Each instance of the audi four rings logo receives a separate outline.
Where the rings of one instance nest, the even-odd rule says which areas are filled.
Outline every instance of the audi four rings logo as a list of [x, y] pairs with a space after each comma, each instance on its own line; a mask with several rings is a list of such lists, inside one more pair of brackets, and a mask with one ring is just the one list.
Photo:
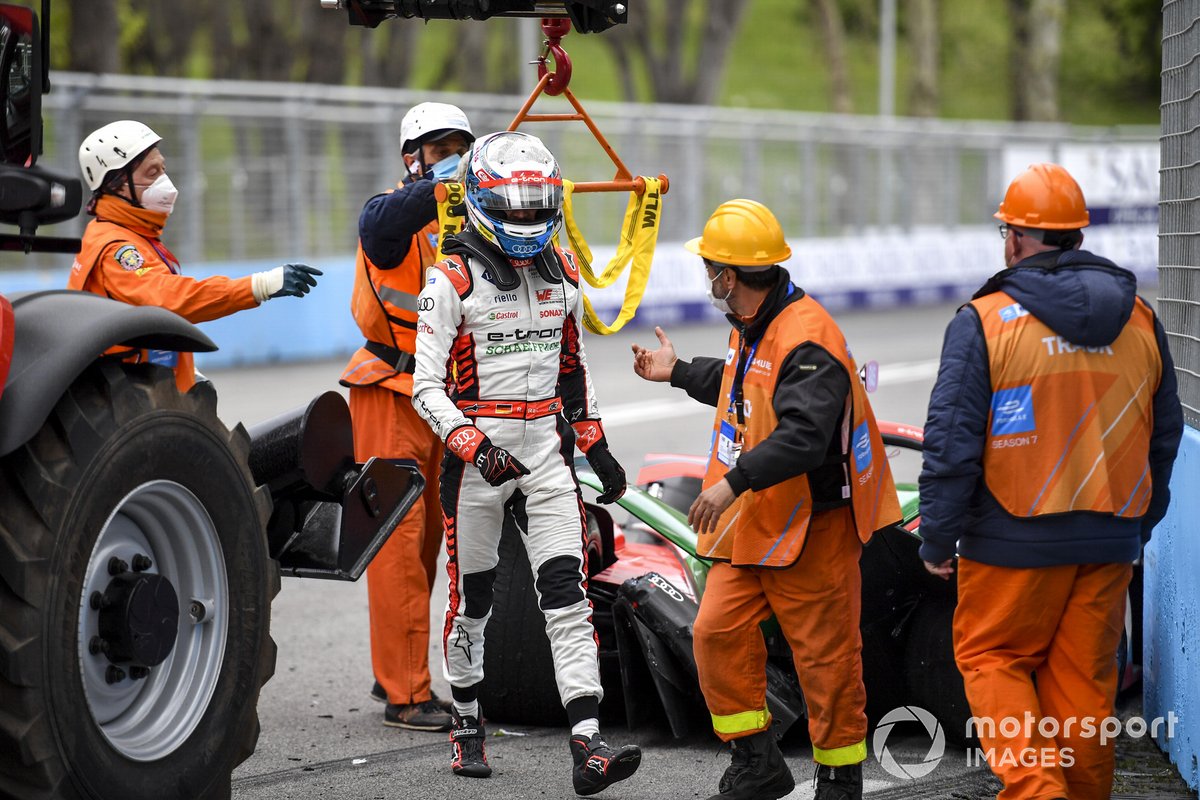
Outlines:
[[474, 439], [473, 432], [468, 430], [460, 432], [451, 438], [449, 445], [452, 449], [457, 450], [463, 449], [470, 445]]
[[429, 311], [433, 309], [435, 305], [434, 298], [423, 296], [418, 299], [418, 311]]
[[683, 602], [683, 595], [672, 585], [665, 579], [660, 576], [656, 573], [650, 573], [649, 578], [650, 583], [669, 596], [677, 602]]

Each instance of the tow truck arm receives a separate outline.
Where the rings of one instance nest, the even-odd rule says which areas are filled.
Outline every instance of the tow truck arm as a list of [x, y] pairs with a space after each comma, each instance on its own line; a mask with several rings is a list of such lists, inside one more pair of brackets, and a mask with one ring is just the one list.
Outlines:
[[495, 17], [568, 18], [579, 33], [597, 33], [628, 20], [627, 2], [617, 2], [613, 0], [320, 0], [323, 8], [348, 10], [349, 24], [374, 28], [388, 18], [450, 19], [455, 20], [484, 20]]

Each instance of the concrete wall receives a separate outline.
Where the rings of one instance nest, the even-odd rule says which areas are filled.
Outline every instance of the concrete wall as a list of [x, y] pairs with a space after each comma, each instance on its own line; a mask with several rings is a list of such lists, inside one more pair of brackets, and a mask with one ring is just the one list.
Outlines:
[[1157, 743], [1167, 752], [1187, 783], [1194, 789], [1200, 786], [1200, 537], [1196, 526], [1200, 516], [1200, 431], [1187, 426], [1172, 478], [1172, 502], [1168, 515], [1157, 528], [1145, 552], [1144, 671], [1144, 716], [1148, 719], [1173, 714], [1178, 718], [1173, 737], [1168, 738], [1164, 730]]

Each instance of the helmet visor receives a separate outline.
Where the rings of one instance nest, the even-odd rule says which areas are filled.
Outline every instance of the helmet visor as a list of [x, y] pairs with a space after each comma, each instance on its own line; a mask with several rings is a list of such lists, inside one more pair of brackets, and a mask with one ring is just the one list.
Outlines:
[[517, 210], [532, 210], [556, 212], [561, 207], [563, 200], [562, 180], [557, 177], [548, 177], [536, 171], [521, 172], [517, 171], [510, 177], [480, 180], [476, 198], [481, 208], [494, 212], [505, 212]]

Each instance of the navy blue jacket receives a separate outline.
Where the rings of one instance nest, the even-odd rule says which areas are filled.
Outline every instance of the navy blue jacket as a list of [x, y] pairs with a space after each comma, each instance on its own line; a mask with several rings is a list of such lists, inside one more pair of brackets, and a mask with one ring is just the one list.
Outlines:
[[[939, 564], [956, 554], [990, 565], [1022, 568], [1091, 563], [1125, 563], [1134, 561], [1169, 504], [1169, 479], [1184, 425], [1173, 365], [1161, 323], [1154, 321], [1163, 364], [1162, 379], [1153, 399], [1153, 428], [1149, 453], [1153, 492], [1147, 513], [1142, 519], [1122, 519], [1111, 515], [1083, 512], [1020, 519], [1009, 515], [987, 491], [981, 472], [992, 393], [986, 342], [979, 317], [973, 306], [964, 305], [947, 327], [938, 376], [932, 393], [925, 430], [923, 465], [920, 481], [922, 559]], [[1071, 343], [1086, 346], [1106, 346], [1116, 339], [1131, 315], [1136, 289], [1135, 275], [1101, 257], [1080, 249], [1039, 253], [993, 276], [974, 297], [1004, 290], [1033, 315]]]
[[434, 194], [435, 184], [432, 180], [418, 179], [406, 183], [396, 191], [375, 195], [367, 201], [360, 215], [359, 224], [359, 239], [365, 255], [377, 268], [385, 270], [397, 267], [403, 262], [412, 244], [413, 237], [437, 217], [437, 204]]

